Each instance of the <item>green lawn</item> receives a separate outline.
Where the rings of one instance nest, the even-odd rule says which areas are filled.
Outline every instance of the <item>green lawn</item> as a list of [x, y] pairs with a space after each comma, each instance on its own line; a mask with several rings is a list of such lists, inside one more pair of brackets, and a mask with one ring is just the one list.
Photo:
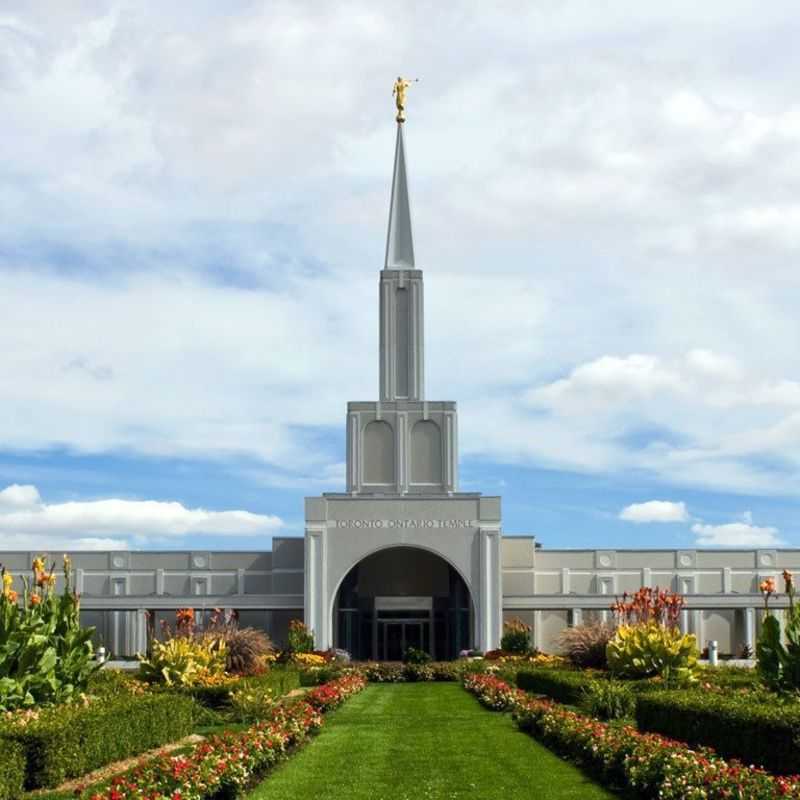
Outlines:
[[259, 800], [296, 800], [303, 797], [318, 800], [455, 800], [463, 798], [515, 800], [590, 800], [615, 796], [592, 782], [576, 768], [558, 758], [527, 735], [517, 731], [508, 715], [484, 710], [473, 697], [456, 684], [406, 684], [372, 685], [327, 717], [319, 737], [275, 771], [249, 795]]

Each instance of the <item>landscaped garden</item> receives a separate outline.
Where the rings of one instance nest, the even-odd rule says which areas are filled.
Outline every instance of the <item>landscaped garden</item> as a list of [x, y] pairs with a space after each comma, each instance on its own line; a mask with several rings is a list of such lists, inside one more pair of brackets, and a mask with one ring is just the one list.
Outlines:
[[800, 798], [800, 662], [800, 605], [796, 604], [793, 576], [784, 572], [782, 587], [790, 602], [782, 627], [769, 606], [778, 589], [772, 579], [761, 583], [765, 606], [755, 669], [699, 666], [696, 639], [677, 628], [684, 599], [670, 592], [647, 588], [614, 603], [614, 624], [596, 623], [564, 630], [560, 656], [539, 654], [530, 649], [530, 630], [520, 621], [507, 622], [500, 650], [482, 654], [471, 652], [455, 662], [433, 663], [424, 651], [408, 649], [403, 663], [350, 663], [345, 652], [313, 652], [313, 634], [298, 620], [290, 625], [288, 647], [278, 652], [262, 632], [239, 626], [235, 615], [220, 610], [200, 621], [190, 608], [177, 611], [175, 624], [154, 632], [135, 673], [103, 669], [92, 650], [92, 630], [82, 628], [68, 558], [62, 566], [64, 588], [58, 592], [55, 567], [36, 559], [19, 592], [12, 575], [0, 569], [0, 800], [77, 797], [86, 800], [194, 800], [249, 795], [256, 798], [315, 797], [425, 798], [494, 797], [589, 798], [614, 796], [691, 800], [698, 798]]

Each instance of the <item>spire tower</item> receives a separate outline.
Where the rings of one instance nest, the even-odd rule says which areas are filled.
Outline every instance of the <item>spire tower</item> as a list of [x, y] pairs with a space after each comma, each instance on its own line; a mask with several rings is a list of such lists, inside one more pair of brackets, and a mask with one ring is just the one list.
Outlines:
[[386, 253], [384, 269], [414, 269], [414, 252], [407, 175], [406, 170], [405, 149], [402, 123], [398, 123], [395, 152]]
[[403, 123], [398, 121], [387, 237], [386, 258], [380, 281], [380, 401], [424, 400], [424, 325], [423, 282], [422, 273], [415, 266], [403, 129]]

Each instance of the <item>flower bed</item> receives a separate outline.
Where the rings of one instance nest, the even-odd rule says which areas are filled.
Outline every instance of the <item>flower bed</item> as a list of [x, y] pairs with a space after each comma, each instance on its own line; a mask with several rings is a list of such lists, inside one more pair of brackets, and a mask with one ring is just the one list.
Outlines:
[[550, 701], [533, 698], [496, 677], [478, 674], [465, 676], [464, 685], [487, 708], [513, 711], [518, 726], [560, 754], [588, 767], [605, 782], [635, 789], [644, 797], [662, 800], [706, 800], [800, 798], [800, 778], [772, 775], [760, 769], [725, 760], [706, 748], [692, 750], [686, 744], [653, 734], [644, 734], [629, 726], [610, 725], [565, 709]]
[[86, 705], [73, 704], [10, 714], [5, 720], [0, 742], [11, 741], [23, 749], [25, 761], [25, 785], [27, 789], [57, 786], [68, 778], [77, 777], [112, 762], [134, 756], [148, 750], [182, 738], [192, 732], [197, 706], [191, 698], [164, 694], [132, 694], [93, 700]]
[[116, 777], [107, 786], [82, 792], [79, 796], [85, 800], [201, 800], [221, 796], [236, 796], [320, 728], [322, 721], [322, 713], [336, 707], [364, 688], [366, 682], [361, 676], [351, 675], [321, 686], [301, 699], [283, 702], [275, 706], [270, 717], [239, 733], [228, 733], [210, 738], [183, 755], [171, 757], [163, 756], [141, 764], [125, 775]]
[[636, 719], [639, 730], [658, 733], [694, 744], [712, 747], [723, 756], [738, 758], [779, 773], [787, 774], [800, 772], [800, 745], [795, 734], [800, 728], [800, 703], [781, 701], [780, 696], [752, 692], [716, 691], [709, 687], [701, 691], [665, 691], [649, 693], [637, 698]]
[[[439, 681], [456, 681], [460, 679], [464, 666], [458, 662], [434, 662], [421, 664], [382, 662], [366, 662], [355, 666], [356, 671], [363, 675], [369, 682], [384, 683]], [[477, 669], [468, 662], [467, 665], [473, 669]]]

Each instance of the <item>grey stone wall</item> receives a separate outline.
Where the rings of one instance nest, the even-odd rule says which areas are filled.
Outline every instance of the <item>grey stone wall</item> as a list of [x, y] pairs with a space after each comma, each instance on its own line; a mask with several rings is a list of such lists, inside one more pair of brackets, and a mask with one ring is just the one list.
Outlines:
[[[694, 632], [703, 643], [712, 638], [718, 641], [721, 653], [738, 654], [746, 644], [752, 647], [760, 626], [763, 603], [757, 584], [771, 576], [780, 584], [782, 569], [800, 571], [800, 549], [683, 550], [574, 550], [536, 549], [534, 537], [504, 537], [501, 541], [503, 618], [520, 617], [532, 626], [534, 643], [543, 650], [555, 651], [559, 633], [568, 625], [606, 616], [615, 596], [644, 585], [666, 587], [684, 594], [688, 603], [680, 624], [688, 631]], [[220, 607], [238, 610], [242, 623], [266, 630], [278, 643], [284, 643], [289, 619], [304, 617], [304, 539], [297, 537], [275, 537], [272, 551], [70, 552], [82, 601], [83, 620], [98, 629], [98, 640], [115, 653], [130, 656], [145, 646], [144, 610], [172, 623], [175, 609], [190, 606], [201, 611]], [[21, 574], [29, 574], [31, 560], [40, 553], [18, 551], [0, 553], [0, 561], [16, 575], [15, 589], [22, 590]], [[51, 553], [46, 558], [60, 570], [63, 553]], [[779, 599], [772, 604], [779, 609], [786, 601]]]

